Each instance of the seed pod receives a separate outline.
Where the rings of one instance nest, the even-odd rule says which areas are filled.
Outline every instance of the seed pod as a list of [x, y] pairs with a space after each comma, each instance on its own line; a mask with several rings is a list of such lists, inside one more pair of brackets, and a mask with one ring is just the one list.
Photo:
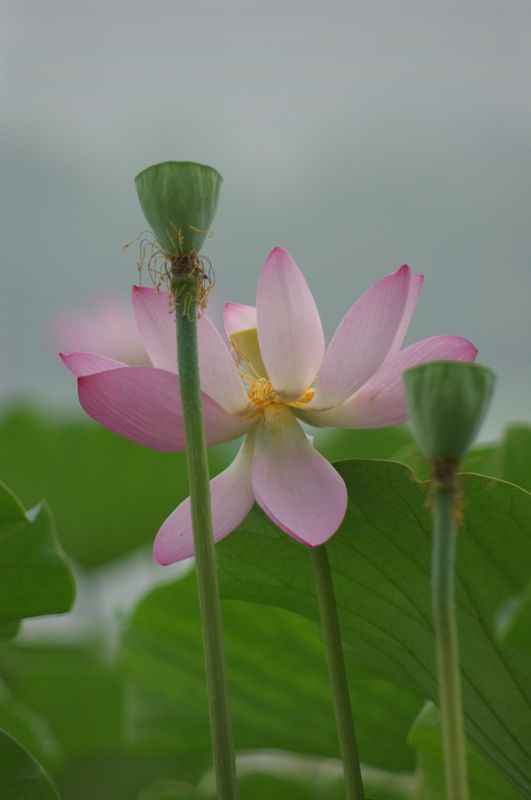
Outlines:
[[445, 361], [422, 364], [406, 371], [404, 375], [407, 407], [415, 437], [422, 452], [431, 461], [439, 460], [451, 462], [460, 462], [477, 435], [489, 406], [495, 382], [495, 375], [489, 368], [473, 363]]
[[136, 176], [135, 183], [142, 210], [161, 248], [169, 256], [181, 256], [192, 252], [199, 253], [215, 215], [222, 177], [214, 168], [200, 163], [168, 161], [148, 167]]

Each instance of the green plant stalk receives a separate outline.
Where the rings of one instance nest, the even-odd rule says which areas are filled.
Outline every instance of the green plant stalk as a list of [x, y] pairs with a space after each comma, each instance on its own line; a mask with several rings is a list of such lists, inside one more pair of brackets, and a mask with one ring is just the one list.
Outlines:
[[197, 278], [176, 277], [172, 285], [176, 302], [177, 356], [189, 475], [192, 519], [195, 550], [195, 558], [206, 672], [211, 733], [218, 798], [222, 800], [237, 800], [238, 795], [232, 727], [229, 708], [228, 685], [216, 557], [213, 535], [207, 454], [201, 400], [197, 339], [196, 304]]
[[340, 750], [343, 766], [347, 800], [363, 800], [364, 796], [359, 757], [354, 727], [336, 604], [326, 545], [311, 549], [317, 597], [330, 681]]
[[464, 727], [459, 664], [458, 636], [455, 610], [454, 581], [457, 488], [452, 481], [448, 483], [434, 481], [432, 502], [433, 506], [432, 596], [437, 658], [440, 707], [442, 721], [446, 788], [446, 797], [450, 800], [468, 800], [468, 792]]

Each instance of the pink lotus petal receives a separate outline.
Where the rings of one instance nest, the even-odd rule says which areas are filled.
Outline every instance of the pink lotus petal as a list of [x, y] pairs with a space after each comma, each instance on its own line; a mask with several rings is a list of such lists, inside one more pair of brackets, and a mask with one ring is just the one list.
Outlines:
[[252, 483], [256, 500], [268, 516], [283, 530], [296, 539], [310, 546], [321, 545], [334, 534], [342, 522], [347, 506], [347, 492], [343, 480], [327, 460], [315, 451], [304, 432], [290, 410], [277, 404], [266, 407], [264, 417], [257, 425], [255, 449], [252, 465]]
[[258, 337], [262, 357], [273, 385], [283, 398], [292, 401], [297, 400], [314, 380], [322, 361], [325, 349], [323, 332], [319, 313], [305, 279], [298, 267], [287, 251], [277, 247], [271, 251], [262, 270], [258, 284], [257, 303]]
[[257, 328], [257, 316], [256, 307], [237, 303], [226, 303], [224, 307], [224, 323], [226, 335], [229, 339], [235, 333], [250, 329]]
[[[185, 449], [185, 443], [178, 377], [174, 374], [160, 369], [145, 367], [126, 367], [85, 376], [78, 379], [78, 389], [80, 402], [85, 411], [98, 422], [110, 430], [136, 442], [162, 451], [181, 451]], [[242, 419], [228, 413], [217, 403], [203, 392], [202, 397], [207, 442], [209, 446], [228, 441], [246, 433], [252, 425], [251, 421]]]
[[176, 339], [175, 314], [171, 307], [168, 293], [152, 287], [132, 286], [132, 303], [138, 329], [142, 340], [153, 366], [172, 372], [177, 372], [176, 359]]
[[311, 407], [316, 410], [333, 407], [343, 402], [365, 383], [383, 363], [397, 336], [405, 313], [410, 291], [411, 273], [406, 265], [393, 274], [387, 276], [372, 286], [350, 309], [341, 322], [328, 348], [317, 378], [316, 391]]
[[[201, 383], [202, 389], [228, 411], [232, 413], [242, 412], [248, 404], [242, 382], [229, 349], [215, 326], [207, 316], [203, 315], [199, 318], [197, 328]], [[175, 319], [175, 311], [171, 312], [168, 293], [153, 288], [133, 287], [133, 302], [138, 326], [147, 351], [155, 367], [177, 373], [177, 353]]]
[[240, 375], [228, 346], [217, 329], [207, 316], [203, 315], [198, 321], [198, 341], [201, 384], [202, 389], [228, 411], [235, 414], [242, 413], [248, 408], [249, 404]]
[[[220, 541], [233, 531], [248, 514], [255, 502], [251, 482], [251, 461], [254, 438], [252, 432], [246, 439], [235, 459], [226, 470], [210, 481], [213, 529], [215, 542]], [[166, 565], [187, 559], [194, 554], [194, 544], [191, 515], [190, 498], [186, 498], [164, 522], [157, 535], [154, 545], [154, 558], [160, 565]]]
[[71, 373], [78, 377], [129, 366], [112, 358], [94, 353], [80, 352], [74, 352], [69, 354], [59, 353], [60, 357], [65, 365]]
[[405, 338], [419, 298], [424, 279], [423, 274], [411, 274], [408, 296], [404, 313], [388, 356], [389, 358], [394, 353], [399, 352]]
[[305, 411], [298, 414], [305, 422], [318, 427], [357, 428], [377, 428], [391, 426], [405, 422], [407, 418], [402, 377], [405, 370], [415, 365], [435, 360], [473, 361], [478, 351], [466, 338], [442, 335], [420, 340], [388, 359], [382, 367], [355, 395], [338, 407], [324, 411]]

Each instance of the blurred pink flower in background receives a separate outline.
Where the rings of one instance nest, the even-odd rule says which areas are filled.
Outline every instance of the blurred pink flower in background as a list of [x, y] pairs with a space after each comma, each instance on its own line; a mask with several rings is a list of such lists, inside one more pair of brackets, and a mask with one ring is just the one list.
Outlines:
[[53, 323], [52, 332], [56, 347], [61, 351], [81, 351], [96, 352], [118, 360], [137, 365], [146, 365], [150, 363], [140, 336], [130, 304], [119, 294], [108, 293], [93, 300], [90, 305], [77, 309], [71, 308], [59, 315]]

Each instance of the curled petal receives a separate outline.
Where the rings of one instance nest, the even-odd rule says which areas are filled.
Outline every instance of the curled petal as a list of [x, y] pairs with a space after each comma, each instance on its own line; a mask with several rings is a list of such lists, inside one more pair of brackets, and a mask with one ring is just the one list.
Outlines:
[[[227, 345], [211, 320], [204, 314], [198, 320], [197, 326], [200, 373], [202, 389], [231, 413], [239, 413], [247, 407], [247, 400], [239, 374]], [[170, 303], [168, 293], [153, 288], [133, 287], [133, 303], [138, 326], [147, 352], [154, 366], [172, 372], [177, 372], [177, 356], [175, 312], [170, 310]]]
[[257, 316], [256, 307], [248, 305], [233, 303], [226, 303], [224, 307], [224, 323], [226, 334], [229, 339], [234, 334], [245, 330], [257, 328]]
[[86, 352], [75, 352], [68, 354], [61, 353], [60, 357], [65, 365], [74, 376], [79, 377], [99, 372], [101, 372], [129, 366], [121, 362], [103, 355]]
[[283, 530], [294, 538], [310, 546], [316, 546], [325, 542], [336, 532], [344, 517], [347, 505], [347, 492], [343, 480], [329, 462], [316, 451], [290, 410], [277, 404], [265, 408], [263, 420], [258, 423], [252, 467], [252, 483], [256, 500], [268, 516]]
[[[253, 445], [253, 434], [251, 433], [246, 439], [235, 459], [228, 468], [210, 481], [211, 500], [214, 542], [220, 541], [233, 531], [248, 514], [255, 502], [251, 482], [251, 461]], [[160, 565], [166, 565], [187, 559], [194, 554], [194, 543], [191, 514], [190, 499], [189, 497], [174, 510], [160, 528], [154, 543], [154, 558]]]
[[405, 370], [415, 365], [435, 360], [473, 361], [478, 351], [473, 344], [463, 337], [441, 335], [420, 340], [395, 355], [391, 356], [372, 378], [355, 394], [344, 403], [334, 408], [323, 411], [310, 410], [298, 413], [303, 420], [317, 427], [358, 428], [375, 428], [386, 427], [406, 422], [407, 416], [402, 376]]
[[[181, 451], [185, 449], [185, 442], [178, 377], [174, 374], [160, 369], [145, 367], [126, 367], [84, 376], [78, 379], [79, 402], [87, 413], [106, 428], [128, 439], [155, 449], [166, 451]], [[211, 446], [239, 437], [248, 431], [253, 422], [230, 414], [203, 392], [202, 399], [207, 444]]]
[[350, 309], [341, 322], [328, 348], [317, 378], [316, 392], [311, 408], [321, 409], [333, 407], [347, 399], [369, 379], [383, 363], [400, 331], [410, 295], [411, 273], [406, 265], [393, 274], [387, 276], [372, 286]]
[[273, 385], [283, 398], [292, 401], [297, 400], [306, 390], [313, 381], [320, 367], [324, 353], [324, 337], [319, 313], [305, 279], [298, 267], [287, 251], [277, 247], [269, 255], [262, 270], [258, 284], [257, 303], [258, 336], [262, 357]]

